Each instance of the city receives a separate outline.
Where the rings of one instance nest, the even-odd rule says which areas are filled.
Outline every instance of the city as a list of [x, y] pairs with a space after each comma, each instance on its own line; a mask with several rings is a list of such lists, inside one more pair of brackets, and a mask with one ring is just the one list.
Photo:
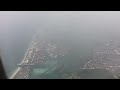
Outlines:
[[[13, 74], [11, 78], [14, 79], [27, 79], [32, 78], [32, 79], [36, 78], [39, 79], [39, 78], [43, 79], [44, 78], [48, 78], [50, 75], [53, 78], [57, 77], [55, 78], [73, 79], [81, 79], [79, 71], [78, 72], [77, 74], [76, 72], [70, 73], [66, 73], [66, 71], [64, 71], [65, 67], [64, 68], [64, 63], [62, 63], [62, 60], [65, 60], [61, 58], [65, 57], [68, 53], [69, 49], [61, 47], [61, 46], [54, 43], [54, 41], [41, 40], [36, 36], [33, 40], [30, 47], [28, 49], [23, 61], [19, 64], [17, 65], [18, 67], [14, 74]], [[116, 41], [111, 40], [104, 43], [106, 44], [103, 47], [99, 47], [95, 49], [91, 52], [91, 57], [90, 57], [88, 62], [84, 65], [85, 66], [79, 69], [83, 70], [98, 70], [96, 69], [106, 70], [112, 73], [114, 77], [114, 78], [119, 79], [120, 75], [120, 43]], [[56, 76], [52, 76], [53, 72]], [[48, 74], [49, 76], [47, 76]], [[35, 74], [36, 73], [38, 74]]]
[[119, 42], [110, 40], [109, 42], [105, 43], [104, 47], [102, 47], [98, 48], [93, 51], [93, 55], [91, 56], [93, 56], [91, 60], [90, 60], [85, 64], [83, 69], [105, 69], [111, 72], [112, 74], [113, 72], [114, 77], [117, 79], [119, 79], [120, 75], [120, 44]]
[[[39, 40], [39, 38], [37, 38], [37, 34], [35, 38], [34, 36], [34, 38], [30, 47], [30, 49], [29, 47], [23, 61], [19, 64], [17, 65], [18, 67], [14, 74], [13, 74], [11, 78], [16, 79], [25, 79], [29, 78], [31, 70], [35, 67], [40, 67], [45, 65], [50, 68], [50, 69], [46, 69], [47, 70], [43, 72], [47, 72], [49, 70], [50, 73], [50, 70], [51, 69], [54, 69], [50, 67], [55, 67], [55, 65], [60, 63], [62, 61], [55, 59], [59, 57], [60, 58], [64, 57], [66, 54], [67, 56], [68, 50], [69, 49], [63, 48], [57, 45], [50, 42], [51, 41]], [[63, 64], [60, 65], [62, 66], [58, 65], [57, 65], [55, 69], [53, 70], [58, 71], [65, 69], [63, 67]]]

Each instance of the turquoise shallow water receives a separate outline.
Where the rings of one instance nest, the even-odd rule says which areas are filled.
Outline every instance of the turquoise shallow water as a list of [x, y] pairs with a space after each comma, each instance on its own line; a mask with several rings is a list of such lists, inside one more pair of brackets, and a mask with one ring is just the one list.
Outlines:
[[[70, 72], [80, 68], [84, 66], [84, 65], [89, 59], [90, 52], [100, 45], [104, 44], [104, 41], [110, 40], [106, 38], [106, 36], [103, 37], [103, 34], [99, 32], [99, 36], [96, 35], [91, 32], [87, 33], [80, 31], [79, 32], [74, 30], [74, 33], [72, 30], [72, 32], [68, 30], [67, 32], [61, 31], [52, 30], [52, 32], [50, 31], [42, 31], [41, 39], [43, 40], [47, 40], [51, 41], [52, 40], [58, 44], [69, 49], [68, 55], [64, 58], [64, 62], [65, 66], [67, 69], [67, 71], [71, 71]], [[13, 41], [14, 44], [10, 46], [6, 49], [6, 54], [8, 54], [8, 56], [4, 58], [7, 58], [5, 59], [10, 61], [5, 61], [5, 65], [9, 65], [7, 67], [9, 66], [9, 68], [6, 68], [7, 73], [8, 72], [12, 72], [15, 69], [17, 64], [22, 60], [28, 47], [30, 42], [31, 42], [32, 38], [32, 37], [35, 33], [34, 34], [32, 30], [30, 31], [26, 31], [26, 32], [23, 36], [23, 33], [19, 33], [18, 38], [15, 38], [15, 41]], [[29, 32], [29, 34], [26, 33]], [[98, 34], [97, 31], [96, 34]], [[31, 31], [31, 35], [30, 33]], [[22, 34], [22, 38], [21, 36]], [[12, 43], [11, 41], [10, 43]], [[101, 37], [100, 35], [101, 34]], [[10, 47], [12, 48], [9, 48]]]
[[90, 52], [95, 49], [95, 48], [103, 45], [105, 41], [111, 40], [119, 40], [120, 36], [120, 25], [117, 24], [120, 23], [120, 18], [119, 20], [120, 13], [104, 12], [43, 12], [18, 12], [12, 13], [14, 12], [9, 12], [9, 14], [7, 13], [0, 13], [1, 16], [5, 16], [1, 18], [3, 20], [0, 24], [1, 25], [0, 30], [2, 31], [0, 34], [0, 48], [2, 52], [2, 57], [4, 66], [7, 74], [10, 76], [11, 72], [13, 72], [17, 67], [16, 65], [23, 59], [26, 51], [32, 39], [32, 38], [36, 31], [40, 31], [40, 36], [42, 40], [52, 40], [56, 43], [70, 49], [67, 56], [64, 58], [64, 62], [66, 69], [66, 71], [71, 72], [76, 70], [83, 66], [88, 61], [89, 61]]

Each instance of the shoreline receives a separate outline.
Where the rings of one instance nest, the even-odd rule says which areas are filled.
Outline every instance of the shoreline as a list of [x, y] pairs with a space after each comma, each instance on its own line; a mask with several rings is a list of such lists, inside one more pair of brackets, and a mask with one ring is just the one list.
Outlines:
[[[20, 63], [21, 64], [23, 64], [24, 60], [25, 62], [26, 57], [29, 52], [30, 48], [31, 50], [32, 43], [33, 43], [35, 38], [38, 33], [34, 34], [36, 35], [33, 35], [32, 41], [30, 43], [27, 50], [26, 51], [25, 55], [23, 59]], [[13, 74], [7, 79], [13, 79], [14, 77], [18, 72], [21, 68], [22, 67], [18, 67], [14, 70]]]

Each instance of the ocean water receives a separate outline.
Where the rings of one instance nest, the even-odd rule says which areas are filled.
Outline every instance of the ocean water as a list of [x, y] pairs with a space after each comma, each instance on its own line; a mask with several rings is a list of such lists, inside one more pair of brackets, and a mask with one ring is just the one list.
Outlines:
[[113, 40], [119, 40], [120, 36], [120, 24], [119, 26], [120, 20], [120, 12], [66, 12], [34, 12], [30, 11], [32, 12], [0, 12], [0, 18], [2, 19], [0, 23], [1, 24], [0, 31], [1, 31], [0, 36], [0, 42], [1, 55], [6, 72], [9, 77], [13, 71], [17, 68], [17, 64], [21, 62], [24, 57], [24, 56], [29, 45], [32, 40], [33, 35], [35, 35], [35, 33], [39, 31], [41, 36], [41, 39], [45, 40], [50, 39], [48, 40], [53, 40], [61, 45], [70, 49], [69, 54], [68, 52], [68, 57], [65, 57], [65, 59], [64, 64], [67, 65], [68, 71], [74, 71], [78, 69], [84, 65], [89, 59], [90, 52], [96, 48], [102, 45], [107, 41], [112, 39]]

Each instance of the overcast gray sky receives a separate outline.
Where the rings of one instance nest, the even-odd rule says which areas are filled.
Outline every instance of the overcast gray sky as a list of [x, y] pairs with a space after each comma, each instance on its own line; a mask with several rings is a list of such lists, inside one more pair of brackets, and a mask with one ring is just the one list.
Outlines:
[[[62, 25], [64, 24], [67, 25], [80, 25], [82, 27], [100, 27], [98, 28], [103, 27], [120, 28], [120, 24], [119, 26], [120, 20], [120, 12], [118, 11], [1, 11], [0, 14], [0, 26], [5, 28], [11, 27], [11, 25], [13, 25], [17, 22], [26, 22], [33, 23], [35, 25], [40, 25], [44, 27], [46, 27], [48, 25], [60, 25], [58, 24]], [[4, 30], [2, 29], [0, 29], [0, 30]]]
[[[25, 41], [24, 39], [28, 40], [32, 34], [34, 30], [45, 30], [46, 32], [51, 31], [53, 34], [52, 30], [54, 29], [57, 31], [63, 30], [64, 32], [66, 31], [67, 32], [66, 37], [68, 34], [72, 35], [70, 32], [74, 33], [75, 31], [75, 35], [79, 36], [79, 33], [86, 32], [82, 34], [84, 34], [87, 36], [83, 37], [82, 38], [86, 40], [94, 36], [91, 40], [95, 37], [96, 39], [97, 37], [98, 36], [103, 37], [101, 36], [105, 33], [109, 35], [113, 35], [112, 34], [120, 36], [120, 12], [118, 11], [0, 11], [0, 49], [2, 48], [5, 53], [6, 57], [7, 55], [6, 61], [11, 60], [11, 64], [9, 63], [6, 64], [7, 67], [8, 65], [8, 69], [13, 65], [14, 65], [13, 61], [20, 59], [21, 60], [20, 56], [16, 56], [15, 54], [17, 54], [23, 56], [22, 49], [24, 45]], [[102, 38], [102, 39], [103, 40], [105, 37]], [[57, 33], [56, 37], [58, 35]], [[95, 35], [96, 33], [96, 37]]]

